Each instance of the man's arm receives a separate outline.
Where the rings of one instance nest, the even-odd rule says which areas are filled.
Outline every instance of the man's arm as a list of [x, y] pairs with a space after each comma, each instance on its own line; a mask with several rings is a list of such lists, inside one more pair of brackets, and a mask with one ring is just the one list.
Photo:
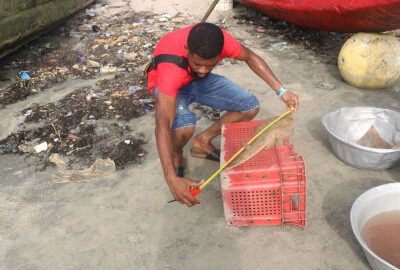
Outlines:
[[173, 150], [172, 129], [172, 125], [174, 120], [175, 114], [176, 99], [161, 92], [160, 91], [157, 97], [155, 121], [156, 125], [155, 132], [158, 151], [164, 174], [165, 179], [173, 195], [176, 200], [189, 206], [192, 206], [201, 202], [189, 193], [189, 188], [192, 184], [197, 186], [203, 182], [195, 182], [185, 178], [178, 177], [175, 172], [173, 161]]
[[[272, 72], [266, 62], [259, 56], [249, 49], [242, 45], [241, 44], [242, 50], [241, 55], [236, 59], [241, 61], [245, 61], [250, 68], [271, 87], [274, 91], [278, 91], [282, 86], [280, 82]], [[289, 91], [288, 91], [283, 94], [281, 98], [283, 102], [285, 102], [288, 108], [296, 111], [298, 107], [298, 96]]]

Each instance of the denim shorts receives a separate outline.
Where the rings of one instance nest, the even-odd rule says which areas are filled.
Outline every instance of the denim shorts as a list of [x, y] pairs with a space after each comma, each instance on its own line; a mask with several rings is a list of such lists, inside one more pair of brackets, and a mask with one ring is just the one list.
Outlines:
[[[215, 109], [226, 111], [234, 111], [245, 112], [253, 110], [259, 107], [259, 100], [252, 94], [223, 76], [211, 73], [205, 78], [197, 79], [184, 86], [179, 89], [176, 99], [176, 111], [172, 129], [175, 130], [182, 128], [196, 126], [196, 117], [194, 113], [189, 110], [189, 104], [196, 102], [208, 106]], [[158, 89], [154, 88], [154, 94], [158, 95]]]

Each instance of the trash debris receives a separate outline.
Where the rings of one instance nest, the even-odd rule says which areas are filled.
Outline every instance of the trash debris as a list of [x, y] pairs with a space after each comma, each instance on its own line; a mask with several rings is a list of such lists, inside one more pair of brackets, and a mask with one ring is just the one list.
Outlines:
[[31, 115], [32, 114], [32, 110], [27, 110], [24, 115], [27, 116]]
[[8, 153], [12, 152], [16, 150], [18, 146], [16, 142], [15, 144], [15, 141], [10, 141], [8, 144], [4, 145], [5, 144], [0, 144], [0, 149], [1, 147], [4, 153]]
[[30, 75], [28, 73], [31, 71], [20, 71], [19, 74], [20, 74], [20, 78], [24, 80], [29, 79], [31, 79]]
[[53, 70], [53, 66], [45, 66], [41, 68], [42, 72], [51, 72]]
[[97, 159], [89, 168], [80, 170], [70, 170], [66, 169], [66, 163], [57, 156], [50, 156], [50, 161], [58, 165], [58, 171], [52, 176], [55, 183], [80, 182], [92, 180], [97, 177], [102, 177], [110, 175], [116, 171], [116, 167], [114, 161], [109, 158], [105, 159]]
[[82, 139], [78, 136], [73, 134], [70, 134], [66, 137], [69, 138], [76, 142], [80, 141]]
[[[79, 79], [92, 79], [101, 74], [113, 73], [113, 79], [98, 80], [95, 85], [78, 89], [67, 95], [60, 101], [44, 104], [32, 104], [21, 110], [21, 115], [26, 118], [16, 131], [0, 142], [0, 154], [23, 154], [36, 156], [39, 164], [45, 166], [49, 163], [48, 157], [52, 154], [58, 154], [63, 158], [69, 159], [66, 166], [68, 170], [78, 170], [91, 167], [98, 158], [113, 160], [118, 171], [128, 165], [141, 163], [146, 153], [141, 146], [146, 143], [144, 135], [136, 134], [122, 123], [133, 118], [139, 117], [154, 110], [155, 98], [147, 91], [146, 80], [141, 74], [142, 67], [150, 60], [155, 43], [167, 32], [179, 28], [178, 24], [188, 19], [181, 17], [172, 18], [170, 14], [158, 15], [129, 12], [109, 18], [106, 23], [93, 16], [106, 5], [99, 5], [87, 10], [85, 14], [78, 14], [67, 20], [64, 26], [55, 29], [49, 34], [44, 34], [36, 46], [35, 42], [15, 53], [15, 61], [0, 64], [0, 71], [11, 71], [15, 73], [23, 69], [30, 79], [23, 79], [23, 72], [0, 92], [0, 105], [12, 104], [38, 93], [43, 93], [49, 88], [64, 82]], [[160, 17], [173, 22], [168, 26], [158, 21]]]
[[326, 63], [337, 65], [337, 56], [343, 44], [352, 34], [350, 33], [340, 33], [319, 31], [313, 29], [303, 28], [287, 22], [276, 19], [272, 17], [265, 16], [244, 6], [241, 10], [237, 10], [230, 23], [243, 24], [250, 27], [246, 30], [252, 34], [260, 35], [259, 40], [261, 47], [266, 48], [272, 47], [272, 49], [284, 50], [285, 46], [280, 42], [287, 42], [286, 46], [290, 46], [292, 51], [297, 50], [303, 53], [306, 52], [311, 55], [323, 56], [320, 58]]
[[20, 144], [22, 145], [18, 145], [18, 149], [23, 152], [26, 153], [34, 153], [35, 151], [35, 150], [31, 145], [25, 144]]
[[39, 153], [43, 151], [46, 151], [48, 148], [47, 142], [42, 142], [44, 143], [39, 144], [35, 146], [34, 147], [34, 151], [35, 149], [36, 153]]
[[90, 67], [97, 67], [95, 68], [100, 67], [100, 63], [97, 62], [92, 60], [86, 60], [86, 64]]
[[139, 102], [143, 104], [151, 103], [153, 101], [149, 99], [139, 99]]
[[172, 18], [171, 21], [171, 22], [178, 23], [182, 23], [186, 21], [187, 20], [186, 17], [174, 17], [176, 18]]
[[71, 134], [79, 134], [81, 130], [81, 128], [82, 127], [78, 126], [75, 128], [70, 130]]
[[100, 70], [101, 73], [112, 73], [116, 72], [116, 68], [114, 67], [107, 66], [105, 67], [101, 67]]
[[320, 82], [315, 85], [318, 88], [327, 90], [331, 90], [335, 89], [335, 85], [334, 85], [330, 83], [324, 82]]
[[94, 32], [99, 32], [100, 31], [100, 27], [96, 25], [94, 25], [93, 24], [92, 29]]
[[193, 108], [198, 111], [197, 115], [199, 115], [202, 117], [206, 117], [211, 120], [219, 120], [222, 116], [223, 115], [221, 110], [217, 110], [207, 106], [199, 104], [195, 104]]
[[135, 86], [130, 86], [128, 90], [129, 92], [129, 94], [133, 94], [137, 92], [137, 91], [141, 89], [140, 86], [134, 85]]

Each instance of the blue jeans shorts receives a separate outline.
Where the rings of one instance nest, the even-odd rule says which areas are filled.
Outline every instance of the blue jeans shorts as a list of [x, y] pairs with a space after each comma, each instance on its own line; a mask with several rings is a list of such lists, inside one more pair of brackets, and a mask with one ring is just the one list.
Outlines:
[[[175, 130], [182, 128], [196, 126], [196, 117], [194, 113], [189, 110], [189, 104], [196, 102], [208, 106], [215, 109], [226, 111], [234, 111], [245, 112], [253, 110], [259, 107], [259, 100], [252, 94], [223, 76], [211, 73], [206, 78], [198, 79], [193, 81], [179, 89], [176, 99], [176, 111], [172, 129]], [[158, 95], [158, 89], [154, 88], [154, 94]]]

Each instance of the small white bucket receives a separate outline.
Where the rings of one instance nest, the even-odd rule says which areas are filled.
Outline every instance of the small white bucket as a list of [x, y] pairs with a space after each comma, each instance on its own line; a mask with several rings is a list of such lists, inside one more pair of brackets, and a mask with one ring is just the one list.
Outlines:
[[400, 210], [400, 183], [392, 183], [375, 187], [365, 192], [357, 198], [353, 204], [350, 215], [352, 229], [366, 256], [371, 267], [375, 270], [394, 270], [399, 269], [385, 261], [376, 255], [368, 246], [361, 236], [361, 232], [366, 222], [374, 216], [381, 213], [396, 210]]

